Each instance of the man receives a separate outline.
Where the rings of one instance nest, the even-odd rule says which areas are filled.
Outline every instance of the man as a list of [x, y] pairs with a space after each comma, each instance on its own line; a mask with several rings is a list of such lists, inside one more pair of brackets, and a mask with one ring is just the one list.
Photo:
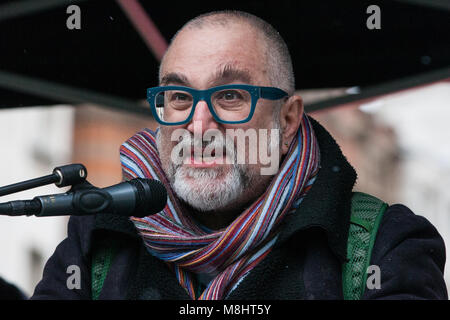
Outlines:
[[[125, 179], [140, 177], [159, 179], [166, 186], [169, 197], [165, 211], [143, 218], [122, 218], [110, 215], [71, 218], [68, 235], [47, 263], [42, 281], [37, 285], [33, 299], [102, 299], [343, 299], [342, 265], [346, 262], [352, 192], [356, 174], [330, 135], [316, 122], [304, 114], [301, 97], [294, 94], [295, 86], [291, 60], [285, 43], [272, 27], [257, 17], [243, 12], [215, 12], [198, 17], [185, 25], [175, 36], [161, 63], [159, 79], [160, 87], [149, 89], [148, 99], [155, 117], [161, 124], [157, 134], [146, 130], [129, 139], [121, 148], [121, 159]], [[369, 262], [381, 271], [381, 285], [364, 291], [363, 299], [448, 299], [443, 274], [445, 259], [444, 243], [436, 230], [426, 219], [415, 215], [404, 205], [392, 205], [384, 212]], [[80, 267], [79, 288], [68, 289], [66, 268], [71, 265]], [[104, 262], [97, 268], [97, 252], [107, 252], [102, 257], [112, 264], [106, 268]]]

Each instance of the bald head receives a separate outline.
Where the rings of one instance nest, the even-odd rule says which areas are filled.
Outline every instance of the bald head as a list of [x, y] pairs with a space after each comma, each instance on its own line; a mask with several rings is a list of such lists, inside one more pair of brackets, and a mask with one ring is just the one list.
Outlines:
[[[197, 30], [214, 29], [220, 28], [229, 30], [231, 32], [236, 32], [236, 27], [247, 32], [252, 32], [261, 53], [261, 58], [258, 62], [263, 66], [269, 80], [269, 85], [283, 89], [291, 95], [295, 92], [295, 82], [291, 58], [286, 44], [277, 31], [269, 24], [263, 20], [249, 13], [238, 11], [218, 11], [201, 15], [189, 21], [178, 31], [172, 39], [171, 43], [161, 63], [159, 78], [161, 83], [165, 60], [172, 48], [178, 37], [188, 32], [191, 33]], [[254, 50], [257, 48], [251, 47], [249, 43], [248, 49]]]

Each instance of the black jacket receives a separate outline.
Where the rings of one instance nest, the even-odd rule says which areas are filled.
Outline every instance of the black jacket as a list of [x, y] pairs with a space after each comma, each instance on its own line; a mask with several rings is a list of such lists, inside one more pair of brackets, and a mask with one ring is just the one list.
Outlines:
[[[267, 257], [254, 268], [227, 297], [227, 299], [343, 299], [342, 280], [342, 265], [345, 260], [350, 211], [350, 201], [356, 177], [355, 171], [346, 160], [335, 141], [324, 128], [312, 120], [321, 150], [321, 166], [317, 179], [295, 214], [286, 216], [280, 235], [274, 247]], [[175, 276], [165, 263], [149, 254], [135, 228], [128, 218], [111, 215], [99, 215], [82, 217], [71, 217], [68, 227], [68, 237], [60, 244], [45, 266], [43, 278], [36, 288], [32, 299], [91, 299], [91, 246], [94, 241], [110, 238], [117, 239], [121, 245], [108, 273], [99, 299], [189, 299], [188, 295], [178, 282]], [[447, 299], [447, 292], [443, 276], [445, 260], [445, 248], [443, 240], [435, 228], [424, 218], [413, 213], [405, 206], [398, 204], [389, 207], [383, 217], [372, 253], [371, 264], [379, 266], [381, 273], [381, 289], [365, 290], [363, 299]], [[73, 264], [80, 267], [81, 289], [68, 289], [66, 282], [69, 276], [66, 269]]]
[[0, 301], [3, 300], [23, 300], [27, 299], [25, 293], [20, 290], [17, 286], [6, 281], [2, 278], [0, 276]]

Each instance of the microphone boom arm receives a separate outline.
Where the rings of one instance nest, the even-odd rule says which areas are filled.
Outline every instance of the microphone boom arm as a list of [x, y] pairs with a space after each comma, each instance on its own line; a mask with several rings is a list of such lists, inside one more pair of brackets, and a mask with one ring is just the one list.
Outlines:
[[69, 165], [61, 166], [54, 169], [52, 174], [37, 178], [13, 184], [2, 187], [0, 187], [0, 197], [22, 191], [27, 190], [46, 185], [54, 183], [57, 187], [63, 187], [78, 184], [84, 182], [87, 176], [87, 171], [84, 165], [80, 164], [71, 164]]

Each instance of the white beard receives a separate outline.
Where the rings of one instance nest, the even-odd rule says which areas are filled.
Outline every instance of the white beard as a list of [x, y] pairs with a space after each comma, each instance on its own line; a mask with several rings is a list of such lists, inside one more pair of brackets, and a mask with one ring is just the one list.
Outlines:
[[200, 211], [210, 211], [225, 207], [229, 205], [239, 197], [248, 185], [244, 185], [244, 180], [249, 180], [248, 178], [244, 178], [245, 172], [236, 165], [231, 165], [230, 169], [225, 174], [219, 183], [216, 179], [220, 175], [222, 175], [224, 170], [221, 168], [201, 168], [203, 169], [180, 166], [176, 169], [174, 177], [171, 180], [172, 187], [179, 197], [194, 208]]
[[[237, 164], [236, 157], [232, 164], [215, 168], [196, 168], [175, 164], [170, 159], [168, 167], [164, 169], [173, 189], [178, 197], [197, 210], [206, 212], [228, 207], [234, 203], [242, 194], [246, 190], [254, 184], [257, 178], [255, 173], [245, 164]], [[228, 154], [235, 156], [237, 153], [234, 145], [226, 145], [222, 138], [217, 141], [209, 142], [212, 144], [216, 143], [225, 149], [230, 148], [235, 149]], [[161, 130], [158, 130], [157, 139], [158, 150], [161, 152]], [[190, 145], [191, 136], [184, 138], [181, 143], [185, 142]], [[275, 121], [272, 129], [280, 129], [279, 122]], [[279, 145], [279, 141], [270, 141], [270, 138], [267, 144], [276, 143]], [[220, 181], [215, 180], [220, 176]], [[202, 143], [197, 141], [193, 143]]]

